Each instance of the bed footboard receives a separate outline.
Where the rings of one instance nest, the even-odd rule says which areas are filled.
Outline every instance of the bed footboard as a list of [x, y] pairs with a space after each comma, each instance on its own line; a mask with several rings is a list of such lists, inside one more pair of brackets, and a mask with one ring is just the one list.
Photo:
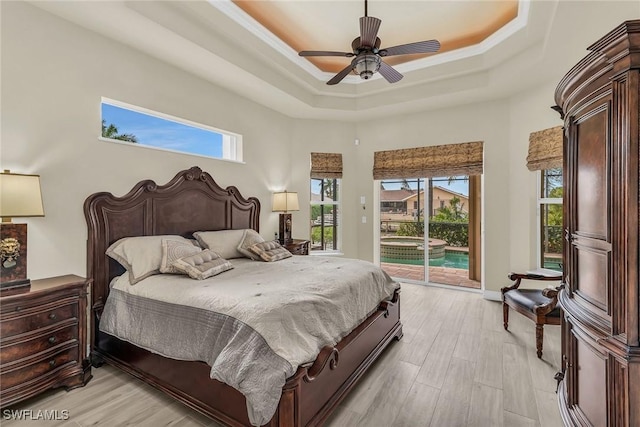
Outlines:
[[[307, 427], [321, 425], [393, 339], [400, 339], [402, 335], [402, 325], [400, 321], [400, 298], [397, 290], [392, 301], [381, 303], [377, 311], [368, 318], [334, 347], [325, 347], [311, 366], [301, 367], [285, 384], [277, 412], [267, 425], [271, 427]], [[242, 394], [228, 385], [209, 378], [210, 367], [204, 363], [174, 360], [152, 353], [97, 330], [97, 336], [92, 353], [92, 360], [102, 360], [127, 372], [182, 402], [188, 406], [226, 425], [233, 426], [250, 426], [246, 411], [246, 401]]]

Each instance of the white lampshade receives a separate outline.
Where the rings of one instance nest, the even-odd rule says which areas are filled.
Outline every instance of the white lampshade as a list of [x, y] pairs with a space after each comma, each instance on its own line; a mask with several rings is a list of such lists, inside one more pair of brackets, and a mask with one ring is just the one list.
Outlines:
[[285, 191], [283, 192], [277, 192], [273, 194], [273, 203], [272, 212], [280, 212], [299, 211], [299, 206], [297, 192], [289, 192]]
[[16, 174], [6, 171], [0, 174], [0, 217], [6, 218], [17, 217], [40, 217], [44, 215], [39, 175], [32, 175]]

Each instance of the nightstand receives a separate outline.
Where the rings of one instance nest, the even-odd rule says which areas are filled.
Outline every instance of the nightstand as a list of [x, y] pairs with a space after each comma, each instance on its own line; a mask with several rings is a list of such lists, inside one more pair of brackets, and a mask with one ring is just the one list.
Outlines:
[[27, 292], [0, 297], [0, 382], [2, 386], [0, 393], [0, 406], [4, 407], [35, 395], [45, 390], [63, 386], [69, 389], [85, 385], [91, 377], [90, 365], [86, 355], [87, 341], [87, 295], [89, 280], [73, 275], [66, 275], [57, 277], [31, 281], [31, 289]]
[[288, 242], [283, 245], [286, 249], [294, 255], [309, 255], [309, 247], [310, 241], [308, 240], [293, 239], [292, 241]]

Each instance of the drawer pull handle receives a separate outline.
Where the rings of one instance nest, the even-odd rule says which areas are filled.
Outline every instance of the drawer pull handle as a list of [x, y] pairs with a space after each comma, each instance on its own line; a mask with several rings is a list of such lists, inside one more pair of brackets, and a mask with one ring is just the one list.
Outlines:
[[52, 336], [48, 338], [48, 342], [51, 344], [55, 343], [56, 341], [56, 337], [54, 336]]
[[50, 313], [48, 317], [49, 319], [54, 320], [55, 320], [57, 316], [56, 315], [55, 313]]
[[54, 367], [56, 365], [56, 361], [54, 360], [50, 360], [49, 362], [49, 366], [52, 367]]

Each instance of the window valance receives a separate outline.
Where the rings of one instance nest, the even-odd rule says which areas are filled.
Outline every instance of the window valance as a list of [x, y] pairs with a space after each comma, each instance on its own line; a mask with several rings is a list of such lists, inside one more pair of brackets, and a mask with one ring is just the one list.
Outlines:
[[479, 175], [483, 173], [483, 142], [474, 142], [462, 143], [375, 152], [373, 173], [374, 179], [421, 178], [426, 178], [444, 176]]
[[330, 178], [333, 179], [341, 179], [343, 170], [343, 162], [341, 153], [311, 153], [311, 170], [310, 177], [316, 179]]
[[530, 171], [543, 170], [557, 168], [561, 168], [563, 163], [563, 130], [561, 126], [555, 127], [531, 133], [529, 140], [529, 149], [527, 159], [527, 167]]

